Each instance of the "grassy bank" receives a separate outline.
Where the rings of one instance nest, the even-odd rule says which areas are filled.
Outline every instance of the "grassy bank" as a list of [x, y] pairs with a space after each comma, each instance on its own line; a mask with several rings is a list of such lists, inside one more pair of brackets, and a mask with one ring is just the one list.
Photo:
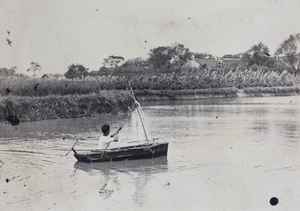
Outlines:
[[245, 97], [257, 97], [274, 96], [284, 96], [299, 95], [300, 93], [300, 87], [256, 87], [254, 88], [247, 88], [243, 89], [243, 93]]
[[[51, 119], [66, 118], [89, 117], [105, 113], [111, 113], [115, 114], [119, 112], [127, 112], [129, 107], [133, 105], [132, 99], [129, 95], [129, 92], [120, 90], [111, 90], [109, 91], [100, 91], [99, 93], [95, 93], [82, 95], [52, 95], [39, 97], [17, 96], [6, 96], [0, 97], [0, 121], [7, 121], [7, 117], [17, 117], [21, 122], [30, 121], [35, 121]], [[223, 98], [246, 97], [279, 96], [283, 96], [296, 95], [300, 94], [300, 87], [256, 87], [242, 89], [232, 88], [210, 89], [186, 90], [134, 90], [136, 96], [139, 101], [179, 100], [194, 100], [212, 98]]]
[[238, 89], [236, 88], [221, 88], [219, 89], [207, 89], [185, 90], [137, 90], [136, 89], [135, 94], [140, 101], [150, 101], [169, 100], [193, 100], [209, 98], [227, 98], [238, 97], [237, 95]]
[[0, 121], [6, 121], [9, 116], [15, 116], [21, 120], [19, 121], [34, 121], [50, 119], [84, 117], [96, 116], [103, 113], [111, 113], [126, 112], [128, 108], [132, 104], [132, 100], [126, 91], [102, 91], [97, 93], [82, 95], [67, 95], [63, 96], [53, 95], [42, 97], [32, 97], [10, 96], [0, 97]]
[[300, 95], [300, 87], [253, 87], [251, 88], [246, 88], [242, 89], [232, 88], [210, 89], [188, 90], [149, 90], [135, 91], [137, 98], [141, 101], [149, 101], [170, 100], [194, 100], [212, 98], [224, 98], [247, 97], [254, 97], [277, 96], [285, 96]]
[[79, 79], [62, 79], [52, 78], [48, 79], [15, 77], [0, 77], [0, 121], [6, 121], [7, 119], [25, 121], [33, 121], [50, 119], [82, 117], [96, 116], [102, 113], [114, 113], [127, 111], [128, 106], [132, 105], [132, 100], [129, 96], [128, 87], [129, 81], [137, 97], [141, 101], [154, 100], [192, 100], [210, 98], [246, 97], [261, 96], [282, 96], [299, 94], [299, 88], [296, 87], [297, 83], [297, 79], [286, 71], [280, 72], [257, 70], [258, 71], [247, 70], [243, 71], [239, 70], [233, 70], [229, 71], [221, 70], [187, 69], [179, 72], [165, 73], [154, 75], [143, 75], [141, 74], [132, 76], [120, 75], [116, 76], [108, 75], [96, 77], [90, 77]]

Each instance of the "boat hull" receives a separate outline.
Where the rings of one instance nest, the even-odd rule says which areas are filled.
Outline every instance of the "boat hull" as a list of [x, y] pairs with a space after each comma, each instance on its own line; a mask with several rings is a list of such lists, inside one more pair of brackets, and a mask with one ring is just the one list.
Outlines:
[[73, 149], [74, 155], [76, 159], [80, 162], [86, 162], [90, 163], [99, 162], [104, 162], [117, 161], [126, 160], [143, 159], [164, 156], [166, 156], [168, 151], [168, 143], [146, 143], [148, 144], [137, 145], [119, 148], [115, 148], [104, 151], [105, 150], [94, 150], [86, 152], [78, 152]]

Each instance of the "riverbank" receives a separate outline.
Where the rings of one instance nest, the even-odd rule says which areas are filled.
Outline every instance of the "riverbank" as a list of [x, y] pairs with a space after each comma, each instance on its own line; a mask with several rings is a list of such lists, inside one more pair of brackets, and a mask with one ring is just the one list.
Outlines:
[[[20, 122], [45, 120], [49, 119], [70, 118], [75, 118], [97, 116], [104, 113], [109, 114], [115, 114], [128, 111], [128, 107], [132, 107], [133, 103], [128, 91], [122, 90], [110, 90], [108, 91], [101, 91], [98, 93], [79, 95], [52, 95], [40, 97], [4, 96], [0, 97], [0, 122], [9, 121], [12, 125], [16, 125]], [[240, 89], [234, 88], [207, 89], [187, 90], [135, 90], [134, 93], [139, 101], [186, 100], [198, 100], [210, 98], [226, 98], [249, 97], [291, 96], [300, 94], [300, 87], [257, 87]]]
[[251, 88], [246, 88], [242, 89], [234, 88], [207, 89], [187, 90], [151, 90], [135, 91], [136, 97], [137, 95], [138, 100], [143, 101], [149, 101], [172, 100], [197, 100], [211, 98], [226, 98], [249, 97], [260, 97], [281, 96], [285, 96], [300, 95], [300, 87], [253, 87]]
[[0, 97], [0, 121], [8, 121], [13, 124], [18, 124], [18, 121], [22, 122], [31, 121], [37, 121], [51, 119], [67, 118], [90, 117], [105, 113], [110, 114], [116, 114], [120, 112], [128, 112], [128, 107], [132, 105], [132, 100], [127, 91], [102, 91], [97, 93], [82, 95], [64, 95], [66, 96], [53, 95], [42, 97], [33, 97], [11, 96]]

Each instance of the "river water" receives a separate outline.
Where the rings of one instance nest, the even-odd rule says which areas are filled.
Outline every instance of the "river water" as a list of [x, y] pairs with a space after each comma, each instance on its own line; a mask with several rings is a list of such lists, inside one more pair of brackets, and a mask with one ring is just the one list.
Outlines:
[[[181, 101], [142, 103], [147, 120], [151, 127], [152, 135], [160, 140], [169, 142], [168, 156], [152, 159], [89, 164], [77, 162], [71, 153], [65, 156], [77, 138], [79, 141], [75, 148], [92, 148], [96, 146], [102, 124], [107, 123], [112, 124], [112, 130], [116, 129], [127, 115], [105, 115], [95, 118], [65, 119], [23, 123], [15, 127], [7, 124], [0, 124], [0, 210], [299, 210], [300, 206], [300, 117], [300, 95], [291, 97], [216, 99], [193, 101]], [[119, 144], [140, 135], [135, 122], [136, 117], [134, 113], [125, 124], [119, 136]], [[274, 207], [270, 202], [271, 197], [275, 197], [280, 201]]]

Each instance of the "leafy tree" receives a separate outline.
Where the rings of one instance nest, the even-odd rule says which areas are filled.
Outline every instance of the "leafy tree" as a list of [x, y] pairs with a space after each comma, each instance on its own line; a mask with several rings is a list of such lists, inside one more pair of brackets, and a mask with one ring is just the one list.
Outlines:
[[169, 52], [170, 47], [158, 47], [150, 50], [150, 54], [149, 63], [153, 65], [155, 67], [160, 67], [166, 65], [172, 58]]
[[143, 67], [147, 65], [147, 61], [144, 59], [140, 57], [136, 58], [128, 59], [123, 65], [123, 66], [130, 67]]
[[123, 63], [125, 59], [123, 57], [119, 56], [112, 56], [114, 55], [107, 57], [109, 58], [104, 59], [103, 65], [105, 66], [103, 67], [110, 68], [114, 68], [118, 67], [120, 63]]
[[177, 43], [170, 47], [169, 46], [163, 47], [158, 47], [150, 50], [150, 52], [149, 63], [156, 67], [156, 68], [168, 65], [177, 65], [181, 66], [185, 64], [187, 61], [191, 59], [191, 57], [192, 53], [188, 50], [190, 49], [184, 47], [184, 45]]
[[242, 54], [242, 59], [245, 63], [246, 67], [249, 68], [254, 65], [270, 67], [271, 69], [274, 65], [274, 59], [270, 58], [269, 49], [267, 46], [260, 42], [258, 45], [256, 45], [252, 46], [249, 50]]
[[31, 62], [30, 64], [30, 68], [26, 70], [28, 71], [32, 71], [33, 73], [33, 77], [37, 76], [36, 75], [36, 71], [41, 71], [42, 69], [42, 67], [39, 63], [35, 62]]
[[87, 76], [88, 72], [88, 68], [87, 68], [80, 64], [72, 64], [68, 67], [68, 71], [63, 75], [67, 78], [70, 78], [83, 77]]
[[214, 56], [210, 54], [204, 53], [194, 53], [195, 58], [202, 59], [214, 59]]
[[4, 68], [0, 68], [0, 75], [5, 76], [11, 76], [15, 75], [16, 69], [16, 67], [11, 67], [10, 69]]
[[282, 58], [285, 63], [286, 64], [293, 69], [293, 70], [296, 76], [300, 71], [300, 33], [297, 34], [293, 35], [290, 35], [290, 37], [282, 42], [277, 50], [276, 49], [275, 55]]
[[189, 50], [189, 49], [184, 47], [184, 45], [180, 44], [176, 44], [171, 47], [171, 51], [170, 51], [172, 58], [171, 63], [175, 64], [176, 65], [180, 66], [184, 65], [187, 61], [191, 59], [192, 55], [192, 54]]

